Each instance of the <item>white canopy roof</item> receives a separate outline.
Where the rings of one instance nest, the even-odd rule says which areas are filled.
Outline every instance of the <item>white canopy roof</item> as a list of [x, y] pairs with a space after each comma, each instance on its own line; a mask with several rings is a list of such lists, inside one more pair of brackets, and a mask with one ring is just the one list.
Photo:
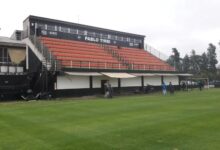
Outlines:
[[103, 75], [113, 78], [132, 78], [136, 77], [136, 76], [126, 73], [104, 73], [102, 72]]
[[137, 76], [194, 76], [191, 74], [174, 74], [168, 73], [170, 74], [166, 73], [132, 73], [132, 75]]
[[65, 72], [65, 74], [69, 75], [82, 76], [101, 76], [103, 75], [97, 72]]

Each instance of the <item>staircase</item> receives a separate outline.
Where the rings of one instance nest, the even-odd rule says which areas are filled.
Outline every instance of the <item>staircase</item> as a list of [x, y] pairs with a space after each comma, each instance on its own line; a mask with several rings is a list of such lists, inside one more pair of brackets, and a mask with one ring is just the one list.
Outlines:
[[60, 63], [53, 55], [48, 49], [48, 48], [44, 46], [38, 38], [37, 36], [28, 36], [30, 37], [23, 40], [26, 44], [33, 52], [38, 58], [41, 62], [44, 67], [44, 69], [47, 69], [47, 71], [55, 71], [53, 72], [59, 71], [61, 70], [61, 66]]
[[125, 58], [121, 56], [120, 55], [117, 51], [118, 50], [115, 50], [109, 46], [104, 44], [100, 44], [100, 48], [101, 47], [108, 53], [112, 55], [112, 57], [116, 58], [121, 64], [125, 66], [129, 69], [132, 69], [132, 65], [133, 67], [132, 63], [128, 62], [130, 61], [125, 60]]
[[23, 40], [26, 44], [32, 51], [36, 56], [38, 58], [42, 65], [38, 66], [35, 67], [37, 67], [37, 71], [34, 74], [32, 78], [31, 83], [32, 86], [30, 87], [33, 91], [35, 95], [44, 95], [48, 96], [51, 91], [53, 91], [53, 89], [52, 85], [54, 85], [55, 79], [54, 81], [55, 74], [59, 71], [61, 71], [61, 67], [60, 63], [53, 55], [46, 46], [43, 45], [43, 44], [37, 36], [30, 36]]

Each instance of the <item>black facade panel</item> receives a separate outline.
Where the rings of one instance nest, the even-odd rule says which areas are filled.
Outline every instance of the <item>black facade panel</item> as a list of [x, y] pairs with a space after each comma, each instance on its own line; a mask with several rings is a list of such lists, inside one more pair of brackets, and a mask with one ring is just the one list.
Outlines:
[[142, 50], [144, 47], [144, 40], [145, 36], [141, 35], [134, 34], [117, 31], [106, 29], [95, 27], [84, 25], [56, 20], [46, 18], [31, 16], [29, 18], [25, 20], [25, 22], [29, 21], [30, 22], [23, 25], [28, 27], [23, 28], [29, 30], [29, 34], [32, 35], [37, 35], [49, 37], [54, 38], [59, 38], [63, 39], [74, 40], [90, 42], [105, 44], [115, 45], [119, 45], [125, 47], [141, 48]]
[[28, 56], [29, 60], [28, 58], [29, 70], [27, 71], [32, 72], [40, 72], [42, 68], [42, 63], [41, 62], [29, 47], [28, 52]]

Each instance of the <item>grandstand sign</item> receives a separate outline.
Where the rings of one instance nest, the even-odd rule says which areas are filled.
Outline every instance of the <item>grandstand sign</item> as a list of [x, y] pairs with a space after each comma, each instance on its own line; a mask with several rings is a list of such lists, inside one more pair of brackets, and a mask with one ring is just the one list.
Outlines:
[[51, 19], [32, 16], [29, 16], [24, 22], [24, 28], [26, 28], [26, 32], [30, 32], [26, 34], [32, 35], [36, 34], [41, 36], [45, 36], [49, 37], [66, 39], [84, 41], [108, 44], [121, 46], [128, 47], [140, 48], [144, 48], [144, 40], [145, 36], [122, 32], [99, 28], [90, 26], [72, 23], [55, 20]]

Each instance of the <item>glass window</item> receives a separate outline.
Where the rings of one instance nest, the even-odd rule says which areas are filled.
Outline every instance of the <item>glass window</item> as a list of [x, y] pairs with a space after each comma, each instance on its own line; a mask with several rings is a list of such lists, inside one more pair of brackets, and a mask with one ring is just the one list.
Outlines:
[[42, 30], [46, 30], [46, 24], [43, 24], [37, 23], [37, 28], [41, 28]]
[[87, 35], [88, 31], [85, 30], [84, 33], [84, 35], [88, 36]]
[[78, 30], [78, 34], [80, 35], [84, 35], [84, 31], [82, 30]]
[[120, 36], [118, 36], [117, 39], [118, 41], [122, 41], [124, 39]]
[[70, 28], [70, 33], [73, 34], [77, 34], [77, 29]]
[[111, 39], [111, 35], [109, 33], [108, 35], [108, 39]]
[[141, 40], [140, 39], [136, 39], [135, 38], [134, 43], [141, 43]]
[[68, 33], [69, 31], [69, 29], [65, 27], [60, 27], [60, 32]]
[[5, 63], [10, 62], [10, 59], [7, 48], [0, 48], [0, 63]]
[[127, 38], [125, 37], [123, 37], [123, 42], [127, 42]]
[[114, 40], [116, 40], [116, 36], [115, 35], [111, 35], [111, 39]]
[[132, 38], [130, 38], [130, 42], [134, 43], [134, 39]]
[[56, 31], [56, 26], [54, 25], [47, 25], [47, 30], [54, 31]]
[[101, 34], [99, 33], [95, 33], [95, 37], [100, 38], [101, 38]]
[[88, 31], [87, 34], [88, 36], [92, 37], [93, 35], [93, 33]]
[[102, 38], [105, 39], [109, 38], [108, 37], [108, 35], [106, 34], [102, 34]]

